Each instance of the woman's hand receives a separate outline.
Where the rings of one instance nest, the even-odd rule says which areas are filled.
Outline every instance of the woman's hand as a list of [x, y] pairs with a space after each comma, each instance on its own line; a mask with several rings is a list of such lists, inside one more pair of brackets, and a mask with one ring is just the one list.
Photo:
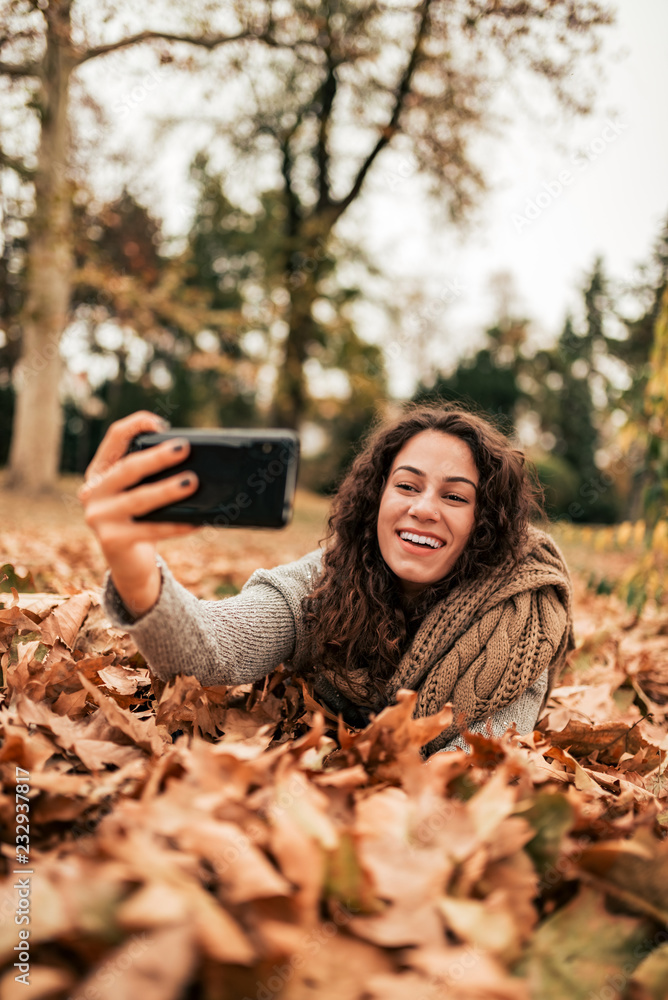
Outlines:
[[151, 484], [130, 488], [147, 476], [182, 462], [190, 450], [189, 442], [179, 437], [142, 451], [126, 454], [130, 441], [141, 432], [165, 431], [164, 420], [147, 411], [140, 411], [111, 424], [85, 474], [85, 481], [78, 495], [84, 507], [86, 522], [96, 535], [110, 569], [114, 585], [129, 612], [136, 618], [150, 609], [159, 597], [161, 582], [160, 570], [157, 565], [155, 543], [161, 539], [190, 533], [197, 530], [196, 526], [161, 522], [133, 521], [134, 516], [147, 513], [164, 505], [181, 501], [194, 492], [199, 483], [194, 472], [182, 473]]

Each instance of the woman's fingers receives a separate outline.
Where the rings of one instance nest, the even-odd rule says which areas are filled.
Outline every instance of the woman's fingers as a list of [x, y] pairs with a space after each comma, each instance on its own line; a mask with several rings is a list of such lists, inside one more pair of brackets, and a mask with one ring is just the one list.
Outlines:
[[[116, 569], [116, 575], [124, 578], [127, 574], [129, 553], [136, 553], [138, 547], [145, 543], [152, 546], [165, 540], [189, 535], [198, 530], [199, 526], [184, 524], [161, 522], [112, 522], [106, 524], [99, 537], [101, 545], [111, 567]], [[130, 575], [133, 586], [137, 581], [139, 574], [135, 572]]]
[[105, 476], [116, 462], [125, 455], [132, 439], [141, 432], [164, 431], [166, 427], [166, 421], [149, 411], [138, 411], [111, 424], [85, 473], [85, 482], [83, 490], [94, 487], [101, 478]]
[[190, 444], [186, 438], [174, 438], [152, 447], [123, 456], [103, 474], [85, 483], [79, 493], [80, 500], [85, 501], [90, 498], [101, 499], [121, 493], [148, 476], [183, 462], [190, 452]]
[[104, 525], [108, 523], [123, 522], [170, 504], [182, 501], [195, 492], [198, 486], [198, 479], [194, 473], [186, 472], [154, 483], [136, 487], [124, 493], [114, 491], [101, 496], [97, 495], [88, 503], [86, 511], [86, 522], [99, 533]]
[[199, 530], [200, 525], [162, 522], [135, 522], [130, 528], [124, 527], [124, 538], [131, 544], [142, 541], [155, 542], [173, 537], [187, 535]]

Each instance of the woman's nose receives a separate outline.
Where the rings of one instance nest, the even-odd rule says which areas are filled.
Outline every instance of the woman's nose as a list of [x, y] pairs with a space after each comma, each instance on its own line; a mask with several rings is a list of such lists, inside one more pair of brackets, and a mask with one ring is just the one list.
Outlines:
[[438, 515], [437, 502], [426, 494], [421, 494], [415, 497], [409, 509], [409, 513], [421, 518], [425, 518], [436, 519]]

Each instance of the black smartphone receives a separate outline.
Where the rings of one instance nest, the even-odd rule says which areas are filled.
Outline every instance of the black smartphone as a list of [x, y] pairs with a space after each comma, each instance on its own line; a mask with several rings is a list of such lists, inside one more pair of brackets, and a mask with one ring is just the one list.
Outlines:
[[189, 439], [191, 450], [184, 462], [142, 479], [142, 484], [154, 482], [188, 470], [194, 471], [199, 479], [198, 489], [184, 500], [138, 516], [136, 520], [161, 521], [225, 527], [282, 527], [289, 523], [292, 515], [299, 459], [299, 437], [294, 431], [278, 429], [261, 430], [245, 429], [171, 429], [167, 432], [143, 432], [132, 440], [128, 452], [144, 450], [172, 438], [181, 437]]

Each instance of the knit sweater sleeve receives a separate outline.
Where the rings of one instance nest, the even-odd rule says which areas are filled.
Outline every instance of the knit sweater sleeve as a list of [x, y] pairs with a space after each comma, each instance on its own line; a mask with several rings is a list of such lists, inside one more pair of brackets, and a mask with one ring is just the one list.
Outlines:
[[204, 686], [246, 683], [261, 677], [292, 656], [301, 631], [301, 600], [313, 587], [321, 571], [321, 550], [315, 550], [298, 560], [269, 570], [259, 569], [252, 574], [237, 595], [220, 600], [209, 601], [199, 599], [178, 583], [162, 558], [157, 559], [161, 574], [161, 589], [156, 605], [136, 620], [129, 614], [113, 584], [110, 573], [106, 574], [102, 593], [104, 609], [112, 624], [130, 633], [154, 674], [165, 681], [178, 674], [194, 675]]
[[[517, 699], [486, 718], [475, 720], [469, 727], [470, 731], [488, 737], [488, 721], [491, 725], [492, 736], [501, 737], [512, 723], [516, 723], [519, 734], [531, 732], [535, 727], [548, 684], [548, 670], [546, 669], [529, 688], [524, 691]], [[436, 753], [462, 749], [470, 753], [471, 747], [460, 734]]]

